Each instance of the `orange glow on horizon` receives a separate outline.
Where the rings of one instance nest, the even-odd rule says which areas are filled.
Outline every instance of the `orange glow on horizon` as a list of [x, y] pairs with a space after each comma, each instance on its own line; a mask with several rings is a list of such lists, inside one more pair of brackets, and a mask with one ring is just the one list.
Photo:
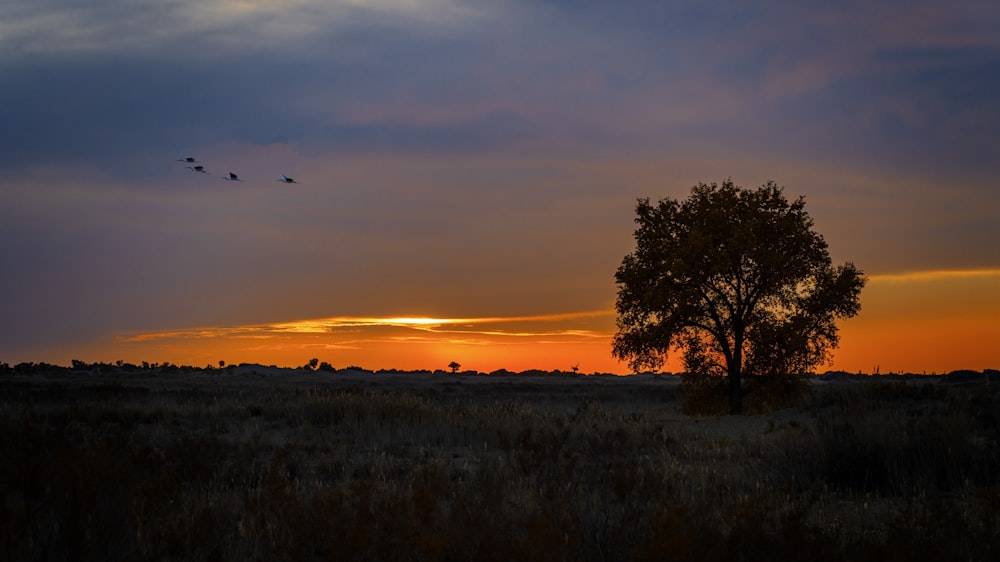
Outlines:
[[1000, 324], [1000, 269], [947, 270], [871, 276], [868, 285], [862, 292], [862, 310], [859, 316], [841, 323], [841, 347], [835, 352], [834, 368], [852, 372], [873, 372], [877, 367], [880, 372], [944, 373], [960, 369], [980, 370], [1000, 367]]
[[465, 368], [486, 372], [502, 369], [515, 370], [568, 370], [577, 365], [589, 372], [623, 372], [622, 365], [609, 354], [614, 324], [614, 310], [591, 311], [524, 316], [447, 318], [412, 316], [376, 317], [334, 317], [268, 324], [224, 327], [209, 327], [128, 335], [118, 339], [122, 346], [154, 356], [170, 355], [182, 348], [190, 359], [182, 361], [187, 364], [214, 364], [229, 357], [241, 362], [297, 366], [314, 356], [335, 366], [358, 365], [366, 368], [412, 370], [445, 368], [450, 361], [458, 361]]
[[[116, 341], [85, 349], [67, 350], [61, 361], [68, 363], [71, 358], [100, 361], [112, 358], [138, 363], [144, 360], [197, 366], [219, 362], [298, 366], [315, 357], [338, 368], [352, 365], [370, 369], [431, 370], [444, 368], [453, 360], [464, 368], [487, 373], [496, 370], [568, 370], [577, 364], [582, 372], [629, 373], [628, 366], [611, 356], [611, 341], [616, 330], [614, 309], [535, 315], [450, 318], [412, 315], [375, 317], [341, 316], [266, 324], [196, 328], [122, 335]], [[920, 272], [871, 276], [862, 294], [862, 311], [858, 317], [840, 322], [841, 346], [834, 351], [832, 363], [817, 370], [827, 370], [931, 373], [1000, 367], [1000, 325], [1000, 269]], [[677, 372], [682, 369], [673, 356], [663, 370]]]

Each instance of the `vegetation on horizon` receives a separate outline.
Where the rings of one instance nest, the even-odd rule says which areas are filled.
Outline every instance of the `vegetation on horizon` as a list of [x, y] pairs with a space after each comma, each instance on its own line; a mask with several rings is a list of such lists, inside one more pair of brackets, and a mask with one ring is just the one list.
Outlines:
[[[567, 375], [590, 376], [631, 376], [599, 372], [581, 373], [578, 365], [571, 366], [570, 371], [533, 369], [512, 371], [503, 368], [487, 372], [471, 370], [460, 371], [449, 366], [449, 370], [437, 369], [370, 369], [355, 365], [338, 368], [325, 361], [319, 362], [316, 367], [312, 367], [312, 360], [301, 366], [284, 366], [249, 363], [228, 364], [224, 361], [219, 361], [219, 365], [208, 364], [202, 367], [164, 362], [160, 363], [143, 361], [137, 364], [120, 360], [112, 362], [87, 362], [73, 359], [68, 366], [45, 362], [23, 362], [12, 365], [0, 361], [0, 373], [33, 374], [80, 372], [105, 374], [122, 373], [154, 372], [164, 374], [187, 373], [221, 373], [232, 372], [242, 369], [273, 369], [291, 371], [312, 371], [328, 373], [359, 372], [367, 373], [488, 375], [500, 376], [511, 375]], [[875, 368], [871, 373], [839, 371], [828, 371], [813, 374], [820, 377], [867, 377], [871, 376], [886, 378], [898, 377], [949, 376], [985, 376], [992, 379], [1000, 376], [1000, 370], [987, 368], [981, 371], [962, 369], [939, 373], [886, 372], [882, 373]], [[683, 376], [687, 373], [655, 372], [634, 373], [658, 376]]]

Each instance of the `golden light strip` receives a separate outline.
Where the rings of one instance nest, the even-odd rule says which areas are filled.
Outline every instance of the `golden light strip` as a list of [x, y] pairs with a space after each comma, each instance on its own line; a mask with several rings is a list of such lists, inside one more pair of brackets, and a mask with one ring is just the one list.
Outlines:
[[[475, 325], [491, 324], [537, 322], [554, 322], [614, 315], [614, 311], [606, 310], [567, 313], [503, 317], [438, 318], [434, 317], [361, 317], [345, 316], [266, 324], [225, 327], [210, 327], [136, 334], [119, 338], [125, 342], [138, 342], [170, 338], [201, 338], [224, 337], [259, 338], [275, 337], [284, 334], [318, 334], [329, 333], [340, 328], [399, 327], [441, 333], [459, 333], [514, 337], [571, 335], [581, 337], [604, 337], [605, 334], [580, 329], [532, 331], [476, 330]], [[438, 328], [452, 325], [467, 325], [468, 329], [452, 330]]]
[[994, 277], [1000, 277], [1000, 268], [988, 268], [984, 269], [952, 270], [932, 270], [870, 275], [870, 280], [876, 282], [897, 282], [920, 281], [933, 281], [946, 279], [963, 278]]

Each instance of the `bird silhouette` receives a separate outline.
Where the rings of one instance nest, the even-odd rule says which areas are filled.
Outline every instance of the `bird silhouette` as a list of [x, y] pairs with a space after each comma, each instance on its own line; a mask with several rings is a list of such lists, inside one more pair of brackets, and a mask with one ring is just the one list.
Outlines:
[[180, 162], [191, 163], [195, 163], [198, 161], [193, 157], [188, 156], [182, 159], [178, 159], [176, 160]]
[[188, 169], [194, 172], [205, 173], [206, 173], [205, 167], [201, 165], [197, 165], [195, 166], [187, 166], [187, 170]]
[[229, 177], [224, 177], [222, 178], [228, 181], [242, 181], [235, 173], [231, 172], [230, 172], [228, 176]]
[[288, 184], [294, 183], [298, 183], [293, 178], [289, 177], [282, 173], [281, 175], [281, 179], [276, 181], [279, 181]]

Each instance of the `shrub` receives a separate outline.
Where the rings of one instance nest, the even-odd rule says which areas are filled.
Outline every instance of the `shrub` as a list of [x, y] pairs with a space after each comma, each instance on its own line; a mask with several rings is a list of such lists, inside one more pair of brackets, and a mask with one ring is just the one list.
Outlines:
[[[809, 387], [809, 379], [802, 375], [766, 375], [744, 377], [743, 391], [744, 395], [743, 402], [744, 412], [748, 414], [759, 414], [789, 407], [801, 401]], [[684, 399], [682, 409], [685, 414], [695, 416], [712, 416], [726, 414], [729, 410], [729, 383], [726, 377], [695, 375], [685, 373], [681, 375]]]

